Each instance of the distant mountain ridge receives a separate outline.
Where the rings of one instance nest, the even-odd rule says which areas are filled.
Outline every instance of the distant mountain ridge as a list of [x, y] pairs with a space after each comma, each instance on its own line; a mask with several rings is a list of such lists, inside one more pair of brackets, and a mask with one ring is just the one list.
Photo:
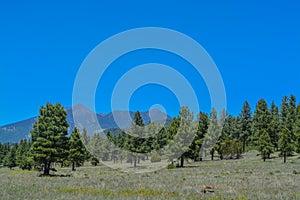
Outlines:
[[[135, 113], [131, 111], [114, 111], [110, 113], [106, 114], [97, 114], [87, 108], [83, 104], [78, 104], [72, 107], [68, 107], [65, 109], [67, 113], [67, 121], [70, 125], [69, 132], [76, 126], [80, 129], [86, 128], [89, 135], [91, 135], [96, 132], [102, 131], [106, 129], [121, 128], [121, 129], [130, 127], [131, 121]], [[11, 142], [18, 142], [22, 139], [30, 139], [30, 131], [32, 128], [32, 126], [37, 119], [37, 117], [32, 117], [32, 118], [6, 125], [0, 127], [0, 143]], [[144, 112], [140, 112], [145, 124], [149, 123], [151, 121], [163, 121], [166, 125], [170, 123], [171, 117], [159, 110], [154, 109], [149, 111]]]

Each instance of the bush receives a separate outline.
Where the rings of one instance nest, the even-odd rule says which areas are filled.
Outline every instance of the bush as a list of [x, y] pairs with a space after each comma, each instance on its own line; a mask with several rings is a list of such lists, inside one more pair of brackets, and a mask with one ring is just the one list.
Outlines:
[[167, 166], [167, 169], [175, 169], [176, 167], [173, 162], [171, 163]]
[[154, 162], [160, 162], [161, 161], [161, 157], [156, 151], [154, 152], [153, 152], [151, 156], [151, 160], [149, 161]]

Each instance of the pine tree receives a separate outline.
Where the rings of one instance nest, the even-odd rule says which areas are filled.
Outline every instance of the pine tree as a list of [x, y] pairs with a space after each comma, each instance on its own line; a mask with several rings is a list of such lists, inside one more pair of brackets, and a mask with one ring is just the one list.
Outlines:
[[218, 119], [217, 115], [217, 111], [213, 107], [212, 110], [210, 114], [210, 121], [208, 129], [206, 138], [204, 142], [204, 150], [206, 153], [209, 152], [211, 156], [211, 160], [213, 160], [216, 149], [216, 144], [221, 134], [221, 128]]
[[11, 145], [8, 143], [1, 144], [0, 142], [0, 165], [3, 165], [4, 163], [4, 159], [9, 152], [11, 148]]
[[289, 114], [289, 110], [288, 97], [286, 96], [284, 96], [282, 100], [282, 101], [280, 109], [280, 119], [281, 123], [286, 123], [288, 112]]
[[18, 148], [18, 144], [16, 142], [11, 149], [4, 159], [4, 166], [9, 167], [11, 170], [12, 168], [17, 166], [16, 159], [16, 152]]
[[251, 131], [252, 123], [252, 118], [251, 109], [249, 103], [246, 101], [243, 106], [243, 108], [239, 115], [238, 119], [239, 125], [240, 139], [242, 140], [243, 146], [243, 151], [245, 151], [246, 146], [248, 142], [248, 140], [252, 133]]
[[276, 106], [274, 102], [272, 102], [270, 110], [271, 115], [270, 130], [270, 135], [271, 141], [277, 152], [278, 148], [278, 144], [280, 129], [280, 121], [279, 110], [277, 106]]
[[297, 109], [296, 119], [295, 123], [293, 127], [293, 131], [295, 135], [295, 151], [298, 153], [300, 153], [300, 104], [298, 104]]
[[92, 158], [94, 158], [98, 160], [98, 161], [102, 160], [102, 139], [100, 133], [95, 132], [93, 136], [90, 143], [90, 148], [92, 156]]
[[180, 125], [180, 117], [174, 117], [171, 122], [167, 128], [167, 139], [168, 143], [173, 140], [176, 134], [177, 134], [178, 128]]
[[180, 110], [179, 115], [180, 123], [178, 127], [176, 123], [172, 125], [176, 126], [171, 129], [174, 131], [177, 129], [177, 133], [178, 134], [174, 135], [174, 139], [169, 143], [168, 150], [168, 155], [169, 159], [172, 163], [174, 159], [180, 160], [179, 161], [179, 167], [183, 167], [184, 165], [184, 160], [187, 158], [193, 157], [192, 151], [189, 148], [194, 138], [196, 131], [195, 124], [193, 124], [193, 115], [186, 106], [182, 106]]
[[274, 146], [272, 144], [271, 139], [267, 131], [265, 130], [263, 130], [259, 138], [258, 144], [259, 142], [259, 148], [262, 158], [264, 161], [268, 158], [270, 158], [271, 153], [275, 152], [274, 151]]
[[67, 146], [68, 140], [67, 135], [69, 126], [66, 120], [66, 116], [67, 114], [63, 107], [59, 104], [54, 105], [47, 102], [46, 106], [42, 106], [40, 109], [38, 119], [34, 124], [31, 133], [33, 143], [31, 149], [32, 156], [35, 163], [43, 167], [44, 175], [49, 175], [51, 164], [55, 162], [61, 162], [67, 158], [68, 149]]
[[139, 111], [137, 111], [136, 113], [135, 111], [134, 117], [132, 122], [131, 127], [128, 131], [130, 133], [128, 136], [127, 144], [127, 148], [130, 152], [130, 160], [133, 161], [134, 168], [135, 167], [137, 167], [137, 163], [139, 162], [139, 153], [143, 153], [143, 146], [144, 139], [142, 138], [144, 133], [144, 123]]
[[253, 116], [253, 127], [252, 125], [253, 132], [252, 141], [252, 145], [257, 146], [258, 146], [258, 141], [260, 137], [260, 135], [265, 131], [270, 135], [271, 114], [269, 110], [268, 111], [268, 106], [265, 100], [264, 99], [260, 99], [262, 100], [259, 100], [256, 106], [256, 109]]
[[31, 143], [29, 141], [25, 140], [21, 140], [17, 150], [16, 153], [16, 162], [19, 167], [24, 170], [27, 169], [27, 170], [31, 170], [33, 163], [32, 157], [30, 155], [30, 151]]
[[198, 160], [202, 161], [202, 159], [203, 155], [199, 153], [202, 151], [200, 151], [204, 140], [205, 135], [207, 132], [209, 124], [209, 118], [207, 114], [202, 112], [200, 112], [197, 117], [197, 122], [198, 124], [196, 134], [192, 143], [189, 148], [189, 153], [191, 157], [194, 161]]
[[241, 138], [240, 123], [239, 125], [240, 120], [231, 115], [227, 115], [224, 122], [223, 127], [221, 134], [216, 145], [216, 149], [219, 155], [220, 155], [220, 159], [223, 159], [225, 155], [230, 159], [235, 157], [239, 159], [243, 151], [243, 142], [239, 142], [242, 141]]
[[87, 146], [89, 145], [91, 139], [89, 135], [88, 136], [86, 128], [84, 128], [81, 135], [82, 140], [84, 145]]
[[178, 151], [176, 152], [180, 152], [181, 149], [182, 150], [182, 154], [179, 159], [180, 159], [180, 167], [183, 167], [184, 165], [184, 159], [187, 158], [193, 157], [193, 149], [189, 148], [193, 140], [195, 135], [194, 136], [195, 130], [192, 128], [194, 127], [193, 123], [193, 119], [194, 115], [189, 111], [188, 107], [184, 106], [182, 106], [180, 112], [180, 125], [178, 129], [178, 134], [175, 140], [177, 140], [177, 142], [179, 145], [180, 150]]
[[75, 127], [72, 133], [71, 133], [68, 146], [69, 146], [69, 160], [72, 164], [72, 171], [75, 171], [75, 167], [77, 167], [82, 166], [87, 156], [87, 151], [80, 137], [80, 133], [78, 128], [76, 127]]
[[296, 103], [296, 97], [292, 94], [289, 99], [288, 112], [288, 113], [285, 125], [290, 131], [292, 136], [293, 141], [297, 140], [296, 139], [295, 132], [294, 134], [293, 127], [296, 121], [297, 115], [296, 117], [297, 112]]
[[291, 132], [290, 132], [288, 128], [283, 128], [281, 131], [279, 142], [279, 146], [281, 154], [284, 158], [284, 163], [286, 162], [287, 158], [287, 156], [291, 155], [294, 149]]

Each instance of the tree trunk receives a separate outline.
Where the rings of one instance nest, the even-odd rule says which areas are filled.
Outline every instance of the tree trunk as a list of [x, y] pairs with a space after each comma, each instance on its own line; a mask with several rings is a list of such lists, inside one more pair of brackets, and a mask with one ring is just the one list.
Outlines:
[[284, 154], [284, 163], [286, 163], [287, 158], [287, 154], [285, 152]]
[[214, 151], [212, 151], [211, 154], [211, 159], [213, 162], [214, 158]]
[[265, 156], [263, 159], [264, 163], [266, 160]]
[[184, 165], [184, 158], [185, 157], [181, 156], [180, 161], [180, 167], [182, 168]]
[[75, 171], [75, 162], [72, 162], [72, 171]]
[[246, 139], [244, 137], [243, 142], [243, 152], [245, 152], [246, 143]]
[[137, 160], [135, 156], [134, 158], [134, 167], [138, 166], [137, 165]]
[[50, 173], [50, 163], [46, 162], [44, 164], [44, 175], [49, 175]]

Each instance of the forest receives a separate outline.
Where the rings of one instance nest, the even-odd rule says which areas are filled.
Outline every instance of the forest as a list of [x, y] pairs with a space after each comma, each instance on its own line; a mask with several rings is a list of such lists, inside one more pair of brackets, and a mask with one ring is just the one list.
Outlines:
[[30, 140], [23, 140], [18, 143], [12, 144], [8, 143], [0, 144], [0, 166], [7, 167], [11, 169], [15, 167], [25, 170], [30, 170], [34, 169], [42, 171], [45, 176], [49, 175], [51, 171], [55, 171], [55, 166], [66, 167], [71, 167], [72, 171], [88, 162], [95, 166], [101, 162], [128, 163], [135, 168], [142, 162], [149, 161], [153, 163], [160, 162], [164, 159], [168, 160], [168, 169], [184, 167], [185, 161], [194, 162], [201, 162], [203, 158], [209, 156], [210, 160], [246, 159], [242, 157], [245, 151], [255, 150], [259, 152], [262, 162], [272, 158], [273, 153], [278, 152], [284, 164], [293, 153], [300, 153], [300, 107], [294, 95], [282, 97], [281, 105], [277, 106], [273, 101], [269, 106], [264, 99], [258, 101], [253, 112], [247, 100], [243, 105], [240, 113], [236, 116], [229, 114], [224, 110], [218, 112], [213, 107], [211, 113], [200, 112], [196, 116], [186, 107], [181, 107], [178, 116], [173, 118], [167, 126], [152, 122], [145, 125], [139, 111], [136, 111], [130, 128], [126, 130], [108, 130], [104, 132], [88, 133], [85, 129], [79, 130], [76, 126], [68, 136], [68, 124], [66, 120], [66, 112], [61, 104], [54, 104], [48, 103], [40, 108], [38, 120], [33, 124]]

